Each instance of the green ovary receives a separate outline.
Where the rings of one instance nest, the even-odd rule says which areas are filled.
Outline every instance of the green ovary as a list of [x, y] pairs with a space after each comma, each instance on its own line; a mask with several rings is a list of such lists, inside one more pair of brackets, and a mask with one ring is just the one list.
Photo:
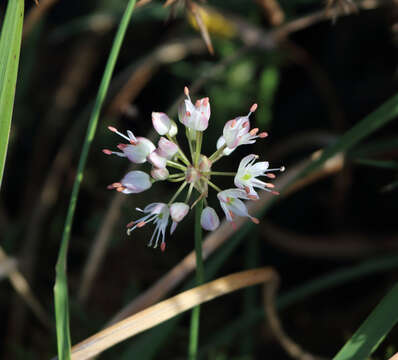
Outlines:
[[251, 179], [252, 177], [252, 175], [247, 173], [246, 175], [245, 173], [245, 175], [240, 178], [245, 181]]

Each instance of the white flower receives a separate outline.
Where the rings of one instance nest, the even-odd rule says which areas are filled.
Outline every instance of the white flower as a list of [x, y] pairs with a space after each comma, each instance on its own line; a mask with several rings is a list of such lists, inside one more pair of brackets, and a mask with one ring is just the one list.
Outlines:
[[160, 112], [152, 112], [152, 120], [153, 126], [159, 135], [165, 135], [169, 132], [171, 125], [171, 121], [168, 116], [164, 113]]
[[259, 220], [249, 214], [246, 206], [243, 201], [239, 200], [242, 199], [248, 200], [250, 199], [244, 190], [238, 189], [229, 189], [219, 192], [217, 195], [221, 206], [225, 214], [228, 221], [233, 222], [235, 215], [240, 216], [249, 217], [255, 224], [259, 223]]
[[201, 216], [201, 224], [202, 228], [208, 231], [213, 231], [219, 227], [220, 221], [218, 216], [214, 209], [211, 207], [207, 206], [207, 207], [203, 209]]
[[122, 157], [127, 157], [131, 161], [138, 164], [145, 163], [149, 154], [153, 152], [156, 148], [152, 142], [148, 139], [143, 137], [135, 137], [131, 131], [127, 131], [128, 136], [121, 133], [114, 127], [108, 127], [109, 130], [119, 135], [130, 142], [130, 144], [120, 144], [116, 147], [123, 152], [116, 152], [105, 149], [102, 151], [106, 154], [109, 155], [113, 154]]
[[114, 183], [108, 186], [109, 190], [114, 188], [118, 191], [127, 194], [136, 193], [140, 193], [148, 189], [152, 186], [149, 175], [142, 171], [132, 171], [127, 173], [119, 183]]
[[132, 222], [127, 225], [128, 230], [127, 231], [128, 236], [136, 227], [140, 228], [147, 224], [147, 223], [152, 222], [156, 225], [154, 232], [148, 244], [150, 248], [153, 244], [155, 249], [158, 245], [159, 240], [161, 237], [161, 250], [164, 251], [166, 246], [165, 239], [166, 228], [168, 224], [170, 214], [169, 209], [167, 205], [163, 203], [151, 203], [144, 208], [144, 210], [137, 208], [136, 210], [148, 214], [141, 218]]
[[[225, 140], [223, 136], [220, 136], [216, 144], [216, 146], [217, 150], [224, 146], [226, 144]], [[237, 148], [232, 148], [231, 150], [227, 145], [223, 151], [223, 155], [229, 155]]]
[[194, 106], [191, 100], [189, 94], [188, 88], [186, 86], [184, 91], [187, 98], [184, 102], [179, 105], [178, 114], [180, 122], [190, 129], [199, 131], [203, 131], [207, 129], [210, 116], [210, 107], [209, 98], [205, 98], [198, 100]]
[[173, 221], [171, 226], [170, 233], [171, 235], [174, 232], [178, 224], [187, 214], [189, 210], [189, 206], [187, 204], [179, 202], [175, 202], [177, 203], [173, 203], [170, 207], [170, 215]]
[[254, 199], [258, 199], [258, 195], [254, 188], [254, 187], [258, 188], [278, 194], [277, 192], [270, 190], [274, 188], [273, 184], [264, 182], [256, 178], [262, 176], [266, 176], [270, 178], [275, 178], [274, 174], [268, 172], [275, 171], [284, 171], [284, 167], [277, 169], [269, 169], [269, 163], [266, 161], [262, 162], [254, 163], [259, 156], [252, 154], [247, 156], [242, 159], [239, 165], [238, 171], [234, 179], [235, 186], [239, 188], [244, 189], [249, 197]]
[[268, 136], [267, 132], [262, 132], [258, 134], [259, 129], [255, 128], [250, 130], [250, 122], [249, 118], [252, 113], [257, 109], [257, 104], [253, 104], [247, 116], [241, 116], [227, 122], [224, 127], [222, 137], [218, 139], [217, 146], [218, 149], [225, 144], [228, 151], [224, 151], [224, 155], [228, 155], [240, 145], [251, 144], [255, 143], [255, 138], [264, 138]]
[[155, 180], [162, 181], [167, 179], [169, 175], [169, 170], [168, 172], [167, 168], [158, 168], [154, 167], [151, 171], [151, 175]]

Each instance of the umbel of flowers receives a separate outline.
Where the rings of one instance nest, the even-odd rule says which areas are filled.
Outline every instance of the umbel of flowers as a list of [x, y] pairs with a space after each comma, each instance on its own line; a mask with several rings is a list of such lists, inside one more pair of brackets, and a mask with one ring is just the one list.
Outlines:
[[[112, 184], [107, 187], [126, 194], [138, 193], [148, 190], [156, 181], [169, 181], [181, 184], [167, 204], [159, 202], [149, 204], [143, 209], [135, 209], [143, 214], [142, 217], [127, 224], [127, 234], [153, 221], [155, 229], [148, 245], [156, 248], [160, 241], [160, 247], [163, 252], [166, 246], [165, 240], [167, 227], [171, 222], [170, 233], [174, 232], [178, 224], [202, 198], [206, 204], [201, 215], [201, 225], [205, 230], [212, 231], [218, 227], [220, 222], [216, 211], [206, 203], [210, 188], [216, 190], [218, 200], [227, 220], [233, 224], [236, 216], [248, 217], [253, 223], [258, 223], [258, 219], [250, 215], [243, 200], [257, 200], [259, 197], [256, 189], [261, 189], [277, 195], [273, 184], [259, 179], [263, 177], [275, 179], [274, 171], [284, 171], [284, 167], [270, 169], [268, 161], [257, 161], [258, 155], [250, 154], [242, 159], [236, 172], [227, 172], [213, 171], [213, 167], [222, 157], [230, 155], [237, 147], [254, 143], [258, 139], [266, 138], [268, 134], [250, 126], [250, 115], [257, 110], [257, 104], [252, 105], [248, 114], [226, 122], [222, 134], [217, 142], [217, 150], [208, 157], [201, 153], [204, 132], [208, 127], [210, 116], [210, 105], [209, 98], [198, 99], [193, 105], [187, 87], [183, 90], [187, 98], [179, 106], [178, 114], [179, 122], [183, 124], [190, 152], [189, 157], [183, 152], [176, 138], [178, 131], [177, 124], [164, 113], [152, 112], [152, 120], [155, 131], [161, 136], [156, 147], [148, 138], [137, 137], [129, 130], [125, 135], [112, 126], [108, 129], [127, 141], [116, 146], [120, 151], [103, 150], [104, 154], [125, 157], [132, 162], [138, 164], [149, 162], [152, 166], [151, 174], [138, 170], [129, 172], [118, 182]], [[213, 181], [213, 176], [233, 176], [235, 188], [222, 190]], [[185, 201], [176, 201], [185, 191]]]

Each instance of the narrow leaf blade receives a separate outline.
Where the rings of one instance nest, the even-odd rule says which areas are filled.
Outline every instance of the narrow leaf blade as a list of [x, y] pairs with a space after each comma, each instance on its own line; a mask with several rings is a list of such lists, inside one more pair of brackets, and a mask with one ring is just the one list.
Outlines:
[[13, 110], [16, 84], [21, 44], [24, 10], [24, 0], [9, 0], [1, 32], [0, 41], [0, 131], [0, 186], [1, 186], [3, 175], [7, 150]]

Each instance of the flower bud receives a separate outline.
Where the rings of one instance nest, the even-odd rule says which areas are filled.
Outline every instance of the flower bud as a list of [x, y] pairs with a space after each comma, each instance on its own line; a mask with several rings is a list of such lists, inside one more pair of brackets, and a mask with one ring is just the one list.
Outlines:
[[167, 168], [158, 168], [154, 167], [153, 169], [152, 167], [151, 174], [152, 178], [159, 181], [162, 181], [167, 179], [169, 175], [169, 170], [168, 172]]
[[170, 215], [173, 221], [170, 232], [172, 234], [175, 230], [178, 224], [187, 214], [189, 210], [189, 206], [185, 203], [177, 202], [178, 203], [173, 203], [170, 207]]
[[158, 154], [159, 155], [167, 159], [171, 159], [177, 152], [178, 151], [178, 147], [174, 142], [170, 141], [163, 137], [161, 137], [158, 143], [158, 149], [156, 150]]
[[116, 189], [126, 194], [135, 193], [139, 193], [144, 191], [148, 189], [152, 186], [149, 175], [142, 171], [132, 171], [126, 174], [120, 182], [121, 186]]
[[217, 214], [213, 208], [208, 206], [209, 207], [204, 208], [201, 215], [201, 224], [202, 228], [209, 231], [213, 231], [219, 227], [220, 222], [219, 218]]
[[180, 104], [178, 111], [179, 120], [183, 124], [188, 128], [198, 131], [203, 131], [207, 129], [210, 116], [210, 108], [209, 99], [205, 98], [198, 100], [194, 106], [189, 97], [184, 102]]
[[127, 144], [129, 145], [122, 144], [117, 147], [125, 154], [128, 159], [134, 163], [140, 164], [145, 163], [148, 155], [155, 150], [155, 146], [150, 140], [143, 137], [136, 137], [137, 140], [135, 144]]
[[166, 168], [167, 159], [163, 157], [158, 154], [157, 150], [155, 150], [149, 155], [148, 155], [147, 159], [154, 167], [159, 168]]
[[176, 122], [170, 119], [170, 125], [171, 123], [169, 130], [168, 135], [172, 137], [176, 136], [178, 132], [178, 128], [176, 123], [174, 123]]
[[158, 112], [153, 112], [152, 115], [152, 122], [154, 127], [156, 131], [159, 135], [164, 135], [168, 133], [170, 129], [171, 125], [171, 121], [168, 116], [164, 113]]

